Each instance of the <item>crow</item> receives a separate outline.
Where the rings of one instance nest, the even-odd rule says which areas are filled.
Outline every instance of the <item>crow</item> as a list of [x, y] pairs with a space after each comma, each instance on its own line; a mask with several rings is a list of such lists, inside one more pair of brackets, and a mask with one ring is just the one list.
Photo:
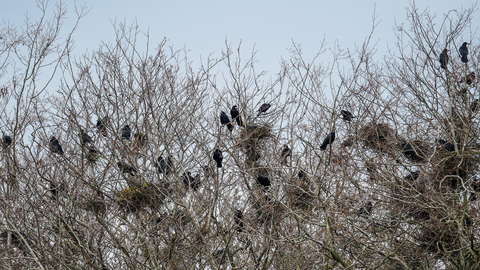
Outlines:
[[131, 134], [131, 130], [129, 126], [130, 125], [126, 125], [122, 128], [121, 132], [122, 134], [122, 138], [125, 138], [126, 140], [130, 140]]
[[238, 110], [236, 105], [234, 105], [231, 110], [230, 112], [231, 114], [232, 120], [235, 119], [237, 123], [238, 126], [243, 126], [243, 121], [242, 123], [241, 117]]
[[298, 173], [298, 178], [303, 181], [306, 181], [307, 180], [307, 176], [306, 172], [301, 169]]
[[243, 220], [243, 215], [242, 211], [237, 209], [234, 218], [234, 220], [236, 224], [236, 231], [239, 232], [243, 232], [243, 225], [244, 227]]
[[[461, 60], [463, 63], [467, 63], [468, 61], [468, 50], [467, 45], [468, 43], [466, 42], [465, 41], [459, 49], [459, 51], [461, 55]], [[448, 57], [447, 60], [448, 62]]]
[[50, 140], [49, 146], [51, 151], [58, 154], [63, 155], [63, 151], [61, 146], [58, 141], [53, 135]]
[[477, 112], [479, 108], [478, 105], [479, 99], [476, 99], [476, 100], [472, 102], [470, 106], [470, 110], [475, 113], [476, 112]]
[[98, 119], [96, 125], [98, 132], [100, 133], [105, 137], [107, 136], [106, 132], [106, 128], [105, 125], [101, 119]]
[[262, 113], [267, 111], [271, 106], [271, 105], [267, 103], [263, 103], [265, 104], [262, 104], [258, 111], [258, 116]]
[[437, 139], [437, 142], [441, 145], [444, 150], [451, 152], [455, 151], [455, 145], [451, 143], [446, 141], [443, 139]]
[[220, 168], [222, 167], [223, 155], [221, 150], [217, 149], [214, 151], [213, 158], [217, 163], [217, 167]]
[[10, 136], [6, 135], [3, 137], [3, 143], [8, 146], [9, 145], [13, 144], [12, 143], [12, 140]]
[[93, 143], [93, 141], [91, 137], [85, 132], [81, 129], [80, 132], [80, 137], [81, 145], [84, 145], [88, 143]]
[[346, 110], [341, 110], [341, 114], [344, 121], [348, 121], [348, 122], [352, 121], [353, 118], [355, 118], [352, 113]]
[[257, 179], [257, 183], [261, 185], [266, 189], [268, 189], [271, 184], [271, 183], [268, 177], [262, 175], [258, 175], [256, 181]]
[[282, 164], [287, 164], [287, 157], [291, 157], [292, 150], [288, 147], [289, 146], [285, 144], [283, 147], [282, 152], [281, 150]]
[[190, 188], [194, 190], [196, 192], [200, 185], [200, 179], [199, 175], [193, 177], [190, 172], [183, 173], [182, 180], [187, 189]]
[[326, 150], [326, 148], [328, 144], [332, 144], [334, 142], [335, 138], [335, 130], [333, 130], [324, 140], [321, 146], [320, 147], [321, 150]]
[[441, 64], [441, 68], [444, 69], [448, 68], [447, 67], [447, 63], [448, 65], [449, 58], [447, 54], [448, 50], [446, 49], [444, 49], [440, 55], [439, 60]]
[[413, 161], [421, 161], [422, 159], [416, 152], [412, 145], [404, 141], [401, 143], [402, 149], [402, 153], [408, 158]]
[[403, 179], [411, 181], [417, 180], [420, 174], [420, 171], [416, 171], [414, 172], [410, 172], [409, 175], [408, 175]]
[[129, 165], [122, 162], [118, 162], [117, 164], [120, 169], [122, 172], [123, 173], [127, 173], [131, 175], [131, 176], [135, 176], [137, 171], [136, 170], [135, 168]]
[[159, 156], [157, 160], [157, 162], [155, 162], [154, 166], [157, 167], [159, 173], [167, 174], [166, 173], [166, 165], [165, 161], [162, 156]]
[[357, 213], [358, 216], [367, 216], [371, 214], [373, 207], [373, 205], [369, 200], [365, 206], [360, 208]]
[[221, 124], [223, 125], [227, 125], [228, 128], [230, 132], [232, 132], [234, 127], [233, 126], [230, 121], [230, 120], [224, 111], [221, 111], [220, 120]]

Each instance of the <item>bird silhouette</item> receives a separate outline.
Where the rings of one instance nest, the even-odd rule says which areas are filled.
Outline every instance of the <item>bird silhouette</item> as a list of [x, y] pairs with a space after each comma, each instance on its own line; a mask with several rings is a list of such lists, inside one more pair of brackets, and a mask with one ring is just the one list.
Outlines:
[[214, 151], [213, 158], [216, 162], [217, 163], [217, 167], [220, 168], [222, 167], [223, 155], [221, 150], [217, 149]]
[[271, 185], [271, 183], [268, 177], [265, 176], [260, 174], [259, 176], [258, 174], [256, 181], [257, 179], [257, 183], [264, 187], [266, 189], [268, 189]]
[[237, 123], [238, 126], [243, 126], [243, 121], [242, 123], [241, 117], [238, 110], [236, 105], [234, 105], [231, 110], [230, 113], [231, 113], [232, 121], [235, 119]]
[[197, 191], [200, 185], [200, 175], [196, 175], [194, 178], [189, 171], [185, 173], [183, 173], [182, 178], [182, 180], [187, 189], [190, 188], [195, 191]]
[[82, 130], [80, 130], [80, 137], [81, 145], [84, 145], [88, 143], [93, 143], [93, 141], [91, 137], [85, 132]]
[[437, 141], [444, 150], [451, 152], [455, 151], [455, 145], [451, 143], [446, 141], [443, 139], [437, 139]]
[[3, 137], [3, 143], [7, 146], [11, 145], [12, 144], [12, 140], [10, 136], [6, 135]]
[[106, 129], [105, 125], [101, 119], [98, 119], [96, 125], [97, 129], [99, 133], [106, 137], [107, 136]]
[[367, 216], [371, 214], [372, 213], [373, 205], [369, 200], [365, 206], [360, 208], [357, 213], [358, 216]]
[[223, 125], [227, 125], [228, 128], [230, 132], [232, 132], [234, 127], [233, 126], [230, 121], [230, 120], [224, 111], [221, 111], [220, 120], [221, 124]]
[[468, 43], [466, 42], [465, 41], [459, 49], [459, 51], [461, 55], [461, 60], [463, 63], [467, 63], [468, 61], [468, 50], [467, 45]]
[[346, 110], [341, 110], [341, 113], [343, 120], [348, 122], [352, 121], [353, 118], [355, 118], [352, 113]]
[[236, 224], [236, 231], [239, 232], [243, 232], [243, 225], [244, 227], [243, 220], [243, 215], [242, 211], [237, 209], [235, 213], [234, 220]]
[[123, 173], [127, 173], [131, 175], [131, 176], [135, 176], [137, 171], [135, 168], [125, 163], [121, 162], [117, 162], [118, 167], [119, 167], [122, 172]]
[[129, 126], [130, 125], [126, 125], [122, 128], [121, 132], [122, 134], [122, 138], [125, 138], [126, 140], [130, 140], [131, 134], [131, 130]]
[[321, 150], [326, 150], [326, 148], [328, 144], [332, 144], [334, 142], [335, 138], [335, 130], [333, 130], [324, 140], [321, 146], [320, 147]]
[[402, 148], [402, 153], [408, 158], [413, 161], [421, 161], [422, 159], [423, 158], [419, 156], [411, 144], [406, 142], [407, 141], [403, 141], [401, 144]]
[[159, 156], [157, 160], [157, 162], [155, 162], [154, 166], [157, 167], [159, 173], [167, 174], [166, 173], [166, 163], [162, 156]]
[[262, 113], [267, 111], [271, 106], [271, 105], [267, 103], [263, 103], [265, 104], [262, 104], [258, 111], [258, 116]]
[[282, 152], [281, 150], [282, 164], [287, 164], [287, 157], [291, 157], [292, 152], [290, 148], [285, 144], [283, 147]]
[[441, 68], [444, 69], [448, 68], [447, 67], [447, 63], [448, 65], [449, 58], [447, 54], [448, 50], [446, 49], [444, 49], [440, 55], [439, 60], [441, 64]]
[[51, 151], [58, 154], [63, 155], [63, 151], [61, 146], [58, 141], [53, 135], [50, 140], [49, 146]]
[[475, 113], [476, 112], [478, 111], [479, 107], [478, 105], [479, 99], [476, 99], [471, 103], [470, 108], [471, 112]]

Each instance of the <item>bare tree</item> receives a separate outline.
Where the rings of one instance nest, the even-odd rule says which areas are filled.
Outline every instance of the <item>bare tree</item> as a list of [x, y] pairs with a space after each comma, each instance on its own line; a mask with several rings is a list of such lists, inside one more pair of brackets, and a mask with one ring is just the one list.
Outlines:
[[[55, 16], [47, 20], [45, 3], [39, 2], [43, 17], [34, 23], [28, 18], [23, 29], [1, 25], [0, 74], [9, 80], [2, 85], [1, 220], [0, 248], [5, 269], [348, 269], [371, 268], [394, 269], [475, 269], [479, 267], [478, 212], [478, 93], [474, 74], [478, 73], [478, 39], [460, 40], [469, 29], [475, 7], [458, 12], [452, 11], [439, 20], [425, 11], [409, 8], [407, 22], [394, 28], [398, 34], [397, 51], [376, 62], [370, 34], [362, 46], [352, 51], [334, 50], [331, 65], [318, 64], [318, 59], [328, 54], [323, 43], [314, 59], [304, 60], [300, 44], [293, 43], [289, 59], [282, 59], [280, 72], [272, 76], [255, 69], [255, 53], [243, 58], [241, 48], [227, 44], [219, 59], [208, 58], [198, 70], [194, 69], [184, 50], [176, 50], [164, 40], [152, 50], [148, 33], [142, 33], [137, 25], [115, 24], [116, 40], [76, 59], [71, 53], [75, 25], [64, 41], [59, 36], [66, 12], [62, 4], [57, 5]], [[468, 43], [468, 61], [457, 52], [463, 41]], [[222, 110], [230, 123], [230, 128], [219, 120]], [[61, 71], [61, 83], [54, 88], [57, 70]], [[85, 9], [75, 10], [79, 20], [84, 16]], [[448, 57], [439, 62], [445, 48]]]

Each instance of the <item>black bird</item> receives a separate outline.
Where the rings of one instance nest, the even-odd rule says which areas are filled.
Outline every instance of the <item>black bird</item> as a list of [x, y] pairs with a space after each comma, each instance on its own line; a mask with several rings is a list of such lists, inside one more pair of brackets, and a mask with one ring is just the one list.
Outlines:
[[122, 162], [118, 162], [117, 164], [120, 169], [122, 172], [123, 173], [127, 173], [131, 175], [131, 176], [135, 176], [136, 172], [137, 172], [135, 168], [129, 165]]
[[237, 123], [238, 126], [243, 126], [243, 121], [242, 123], [241, 117], [238, 110], [236, 105], [234, 105], [231, 110], [230, 112], [231, 114], [232, 120], [235, 119]]
[[410, 172], [409, 175], [408, 174], [405, 178], [405, 180], [413, 181], [417, 180], [420, 174], [420, 171], [416, 171], [414, 172]]
[[474, 81], [476, 77], [475, 72], [472, 72], [466, 76], [463, 81], [465, 81], [467, 85], [471, 85]]
[[441, 145], [444, 150], [451, 152], [455, 151], [455, 145], [451, 143], [446, 141], [443, 139], [437, 139], [437, 142]]
[[355, 118], [352, 113], [346, 110], [341, 110], [341, 114], [344, 121], [348, 121], [348, 122], [352, 121], [353, 118]]
[[373, 205], [369, 200], [365, 206], [360, 208], [357, 213], [358, 216], [366, 216], [371, 214], [373, 207]]
[[61, 146], [58, 141], [53, 135], [50, 140], [49, 146], [51, 151], [58, 154], [63, 155], [63, 151]]
[[461, 60], [463, 63], [467, 63], [468, 61], [468, 50], [467, 45], [468, 43], [466, 42], [465, 41], [459, 49], [459, 51], [461, 55]]
[[300, 180], [305, 181], [307, 180], [307, 174], [302, 169], [298, 172], [298, 176]]
[[227, 125], [228, 128], [230, 132], [232, 132], [234, 127], [233, 126], [230, 121], [230, 120], [224, 111], [221, 111], [220, 120], [221, 124], [223, 125]]
[[128, 140], [130, 140], [131, 134], [131, 130], [129, 126], [130, 125], [126, 125], [122, 128], [121, 133], [122, 131], [122, 138], [124, 138]]
[[263, 103], [265, 104], [262, 104], [258, 111], [258, 115], [260, 115], [262, 113], [267, 111], [271, 106], [271, 105], [267, 103]]
[[320, 147], [321, 150], [326, 150], [326, 148], [328, 144], [332, 144], [334, 142], [335, 138], [335, 130], [333, 130], [324, 140], [321, 146]]
[[159, 156], [157, 160], [157, 162], [155, 162], [154, 166], [157, 167], [158, 171], [159, 172], [165, 174], [166, 174], [166, 163], [162, 156]]
[[441, 64], [441, 68], [444, 69], [448, 68], [447, 67], [447, 63], [448, 65], [449, 58], [447, 54], [448, 50], [446, 49], [444, 49], [440, 55], [439, 60]]
[[80, 130], [80, 136], [81, 144], [84, 145], [88, 143], [93, 143], [93, 141], [91, 137], [85, 132], [82, 130]]
[[403, 141], [401, 145], [402, 147], [402, 153], [408, 158], [413, 161], [421, 161], [422, 159], [416, 152], [412, 145]]
[[292, 150], [291, 152], [291, 149], [287, 146], [289, 145], [284, 145], [282, 150], [281, 152], [282, 162], [283, 164], [287, 164], [287, 157], [291, 157]]
[[471, 201], [473, 201], [477, 199], [476, 193], [479, 192], [480, 192], [480, 183], [476, 178], [470, 185], [473, 190], [473, 194], [472, 192], [469, 199]]
[[242, 211], [237, 209], [234, 218], [234, 220], [236, 224], [236, 231], [239, 232], [243, 232], [243, 225], [244, 227], [243, 220], [243, 215]]
[[182, 180], [187, 189], [190, 188], [194, 190], [195, 191], [197, 191], [200, 185], [200, 175], [193, 177], [190, 172], [183, 173]]
[[479, 99], [476, 99], [475, 102], [474, 100], [470, 106], [470, 110], [474, 113], [478, 111], [479, 107], [478, 105]]
[[3, 143], [8, 146], [9, 145], [13, 144], [12, 143], [12, 140], [10, 136], [6, 135], [3, 137]]
[[213, 158], [217, 163], [217, 167], [220, 168], [222, 167], [223, 155], [221, 150], [217, 149], [214, 151]]
[[54, 182], [50, 181], [49, 190], [52, 194], [54, 197], [58, 198], [59, 192], [63, 192], [61, 193], [67, 192], [67, 186], [66, 188], [65, 183], [61, 183], [61, 184], [57, 186]]
[[257, 179], [257, 183], [261, 185], [266, 189], [268, 189], [271, 184], [271, 183], [268, 177], [262, 175], [258, 175], [256, 181]]
[[106, 129], [105, 125], [101, 119], [98, 119], [96, 125], [98, 132], [102, 134], [102, 135], [106, 137], [107, 136], [106, 133]]

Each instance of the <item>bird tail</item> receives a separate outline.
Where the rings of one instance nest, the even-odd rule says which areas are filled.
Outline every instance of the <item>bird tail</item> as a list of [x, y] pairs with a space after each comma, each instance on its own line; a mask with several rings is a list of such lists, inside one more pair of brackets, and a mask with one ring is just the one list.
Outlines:
[[230, 132], [232, 132], [234, 128], [232, 124], [230, 123], [228, 123], [227, 126]]
[[468, 57], [465, 55], [464, 54], [461, 58], [461, 60], [463, 63], [467, 63], [468, 61]]
[[220, 168], [222, 167], [222, 162], [221, 161], [217, 161], [217, 167]]
[[320, 147], [321, 150], [326, 150], [327, 146], [327, 144], [322, 144]]

